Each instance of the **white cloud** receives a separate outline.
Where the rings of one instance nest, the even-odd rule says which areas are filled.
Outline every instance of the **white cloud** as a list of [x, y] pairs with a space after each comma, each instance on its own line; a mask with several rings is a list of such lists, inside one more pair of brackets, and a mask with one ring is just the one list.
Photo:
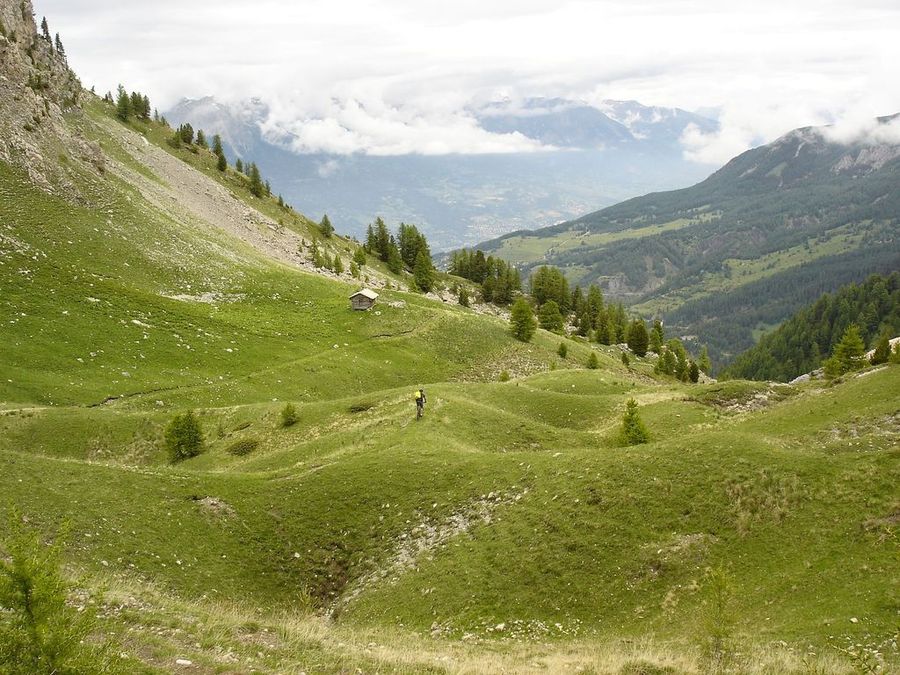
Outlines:
[[822, 129], [824, 137], [833, 142], [848, 144], [853, 143], [859, 143], [872, 145], [885, 143], [890, 144], [900, 144], [900, 116], [880, 122], [873, 118], [856, 113], [840, 120], [835, 124]]
[[559, 96], [599, 103], [605, 99], [635, 99], [645, 104], [722, 109], [720, 132], [709, 137], [692, 131], [685, 135], [685, 150], [692, 158], [718, 163], [755, 143], [771, 140], [793, 127], [900, 112], [900, 7], [895, 0], [754, 0], [671, 2], [664, 0], [459, 0], [453, 4], [437, 0], [255, 0], [203, 0], [124, 3], [119, 0], [35, 0], [38, 17], [46, 13], [53, 32], [60, 31], [72, 64], [87, 83], [105, 91], [120, 82], [149, 94], [162, 110], [182, 97], [210, 96], [233, 101], [260, 95], [271, 107], [266, 134], [293, 134], [298, 148], [371, 153], [503, 152], [536, 149], [526, 138], [494, 136], [476, 128], [467, 108], [504, 97]]

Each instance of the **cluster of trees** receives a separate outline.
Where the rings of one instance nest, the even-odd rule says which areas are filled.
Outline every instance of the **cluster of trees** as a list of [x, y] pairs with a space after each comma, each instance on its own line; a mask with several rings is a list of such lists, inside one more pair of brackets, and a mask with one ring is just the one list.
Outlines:
[[60, 34], [57, 32], [54, 39], [51, 39], [51, 36], [48, 23], [46, 17], [43, 17], [41, 24], [41, 37], [49, 43], [51, 53], [55, 52], [64, 59], [66, 55], [63, 44], [60, 38]]
[[633, 351], [640, 356], [645, 356], [649, 344], [649, 338], [643, 321], [629, 320], [622, 304], [607, 304], [599, 287], [593, 284], [589, 286], [586, 293], [578, 285], [571, 291], [567, 280], [560, 269], [552, 266], [542, 266], [533, 273], [529, 281], [530, 293], [536, 307], [541, 326], [547, 330], [562, 331], [566, 325], [572, 325], [579, 335], [606, 345], [628, 342]]
[[862, 343], [873, 346], [878, 342], [900, 334], [900, 271], [885, 276], [874, 274], [860, 284], [850, 284], [831, 294], [822, 295], [814, 304], [798, 312], [774, 331], [762, 337], [757, 345], [742, 354], [723, 372], [725, 376], [752, 379], [786, 381], [821, 367], [823, 359], [832, 354], [850, 326], [855, 325]]
[[368, 225], [366, 240], [364, 246], [365, 252], [378, 257], [381, 261], [385, 262], [392, 273], [399, 274], [405, 269], [413, 274], [413, 281], [417, 289], [423, 292], [431, 292], [436, 282], [436, 274], [426, 237], [413, 225], [400, 223], [396, 237], [389, 230], [382, 218], [378, 217], [373, 224]]
[[454, 251], [451, 257], [449, 269], [450, 274], [467, 279], [481, 286], [481, 297], [483, 301], [505, 306], [512, 302], [514, 294], [522, 290], [522, 285], [520, 272], [504, 260], [490, 256], [485, 256], [484, 251], [463, 249], [458, 251]]
[[[175, 148], [187, 146], [195, 152], [199, 149], [211, 150], [217, 160], [217, 169], [223, 173], [228, 169], [228, 161], [223, 148], [221, 137], [217, 134], [213, 137], [211, 147], [203, 130], [199, 129], [195, 131], [191, 123], [184, 123], [179, 126], [168, 140], [169, 145]], [[108, 91], [103, 100], [110, 104], [115, 104], [116, 116], [123, 122], [127, 122], [132, 118], [148, 122], [151, 118], [151, 106], [149, 97], [139, 92], [128, 93], [124, 86], [119, 84], [116, 98]], [[270, 181], [263, 179], [259, 167], [253, 162], [246, 162], [238, 158], [235, 163], [235, 171], [248, 179], [248, 190], [257, 198], [272, 196]], [[158, 112], [152, 111], [153, 120], [167, 126], [169, 122], [159, 116]], [[281, 196], [277, 199], [281, 208], [288, 208]], [[325, 236], [330, 236], [332, 229]]]
[[823, 362], [824, 375], [829, 378], [838, 377], [846, 373], [861, 369], [867, 365], [877, 365], [889, 362], [900, 363], [900, 342], [892, 350], [890, 340], [887, 333], [882, 333], [876, 343], [870, 358], [865, 359], [865, 344], [861, 335], [859, 326], [851, 324], [844, 332], [839, 342], [835, 345], [832, 355]]
[[[139, 92], [134, 91], [129, 94], [126, 90], [124, 86], [120, 84], [117, 90], [117, 95], [115, 100], [116, 114], [121, 121], [126, 122], [133, 117], [137, 119], [146, 121], [150, 119], [152, 110], [149, 97]], [[107, 92], [103, 99], [108, 103], [114, 103], [111, 92]]]
[[259, 198], [271, 196], [271, 186], [268, 180], [263, 181], [260, 170], [254, 162], [243, 162], [239, 157], [235, 163], [235, 170], [249, 179], [249, 190], [255, 197]]
[[[518, 339], [529, 342], [537, 327], [556, 332], [563, 332], [569, 319], [578, 334], [606, 345], [624, 342], [635, 355], [643, 358], [650, 351], [657, 355], [655, 372], [685, 381], [698, 382], [701, 372], [709, 373], [711, 364], [707, 349], [703, 346], [699, 359], [694, 360], [681, 341], [675, 338], [666, 340], [662, 321], [656, 320], [649, 331], [643, 318], [628, 319], [622, 304], [607, 305], [599, 288], [592, 284], [585, 295], [578, 286], [571, 293], [565, 278], [557, 268], [543, 266], [530, 279], [531, 301], [524, 296], [518, 297], [512, 307], [510, 322], [511, 332]], [[566, 351], [564, 343], [559, 350], [560, 357], [565, 358]], [[592, 353], [594, 360], [588, 367], [596, 367], [596, 355]], [[630, 365], [627, 355], [623, 353], [623, 363]]]

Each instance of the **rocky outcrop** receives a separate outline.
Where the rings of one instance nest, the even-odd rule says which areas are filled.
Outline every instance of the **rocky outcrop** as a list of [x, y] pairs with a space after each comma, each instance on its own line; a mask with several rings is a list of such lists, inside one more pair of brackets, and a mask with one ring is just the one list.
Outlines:
[[73, 135], [64, 118], [64, 113], [78, 109], [82, 92], [81, 83], [69, 68], [64, 54], [59, 53], [52, 42], [39, 33], [35, 22], [31, 0], [0, 0], [0, 160], [24, 168], [33, 182], [50, 191], [67, 191], [73, 187], [58, 162], [61, 144], [64, 152], [102, 172], [102, 157], [98, 148]]

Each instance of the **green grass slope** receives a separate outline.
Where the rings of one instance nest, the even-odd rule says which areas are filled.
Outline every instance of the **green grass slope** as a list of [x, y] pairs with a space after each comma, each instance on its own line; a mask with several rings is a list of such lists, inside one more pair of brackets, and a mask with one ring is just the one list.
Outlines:
[[[527, 346], [512, 339], [504, 321], [400, 291], [385, 291], [375, 312], [353, 313], [346, 298], [354, 286], [279, 264], [219, 229], [173, 218], [113, 171], [98, 175], [64, 162], [82, 197], [77, 205], [37, 189], [17, 170], [0, 164], [0, 495], [47, 535], [67, 521], [69, 572], [98, 595], [104, 630], [116, 634], [130, 661], [166, 673], [186, 654], [202, 672], [488, 672], [575, 669], [585, 672], [698, 672], [712, 663], [704, 651], [713, 623], [731, 627], [726, 652], [744, 672], [804, 672], [798, 649], [823, 652], [810, 662], [822, 672], [846, 672], [851, 665], [836, 648], [857, 642], [891, 666], [898, 610], [896, 539], [900, 369], [892, 366], [828, 387], [789, 388], [739, 382], [692, 386], [654, 379], [649, 359], [623, 366], [617, 350], [571, 341], [567, 360], [556, 356], [560, 337], [541, 331]], [[195, 409], [204, 428], [205, 453], [174, 466], [166, 463], [162, 433], [174, 414]], [[617, 433], [626, 400], [633, 396], [650, 431], [651, 444], [623, 448]], [[424, 420], [415, 421], [411, 388], [423, 383], [430, 399]], [[110, 161], [137, 161], [108, 133], [102, 143]], [[85, 134], [104, 135], [103, 119], [73, 115]], [[727, 601], [716, 607], [710, 595], [714, 577], [727, 579]], [[279, 412], [286, 401], [296, 404], [299, 422], [282, 429]], [[582, 368], [592, 347], [600, 357], [599, 370]]]

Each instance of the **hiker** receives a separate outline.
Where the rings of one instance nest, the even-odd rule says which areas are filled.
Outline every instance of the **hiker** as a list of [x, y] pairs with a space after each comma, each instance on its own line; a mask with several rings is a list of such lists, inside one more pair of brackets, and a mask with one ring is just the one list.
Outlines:
[[417, 410], [417, 419], [422, 417], [424, 413], [424, 406], [426, 402], [426, 398], [425, 394], [424, 389], [420, 387], [416, 391], [415, 395], [415, 399]]

